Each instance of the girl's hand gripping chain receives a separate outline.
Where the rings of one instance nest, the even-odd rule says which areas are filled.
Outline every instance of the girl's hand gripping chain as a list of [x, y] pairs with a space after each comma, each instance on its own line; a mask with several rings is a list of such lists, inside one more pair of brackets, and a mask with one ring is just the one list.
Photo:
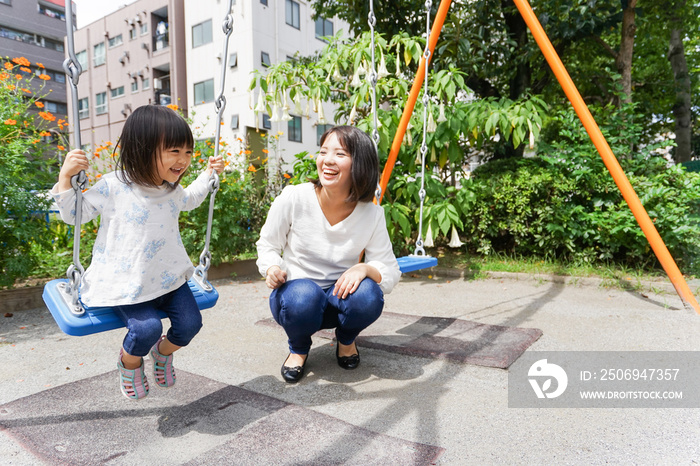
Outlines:
[[225, 164], [221, 155], [216, 157], [209, 157], [206, 171], [208, 175], [212, 175], [212, 170], [216, 170], [217, 174], [221, 174], [225, 168]]
[[58, 185], [58, 193], [72, 189], [71, 180], [72, 177], [89, 168], [89, 163], [85, 152], [79, 149], [75, 149], [66, 154], [64, 162], [59, 174]]

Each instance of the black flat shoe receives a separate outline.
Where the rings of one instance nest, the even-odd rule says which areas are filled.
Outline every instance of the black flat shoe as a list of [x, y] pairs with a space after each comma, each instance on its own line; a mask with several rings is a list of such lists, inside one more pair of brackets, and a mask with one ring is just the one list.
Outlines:
[[[291, 367], [285, 366], [283, 362], [281, 369], [281, 374], [286, 383], [295, 383], [299, 381], [303, 377], [305, 370], [305, 365], [308, 358], [308, 354], [301, 366]], [[289, 359], [289, 354], [285, 362]]]
[[339, 356], [339, 345], [336, 340], [336, 356], [338, 364], [341, 368], [348, 370], [353, 370], [357, 368], [360, 364], [360, 360], [359, 349], [356, 348], [357, 353], [350, 356]]

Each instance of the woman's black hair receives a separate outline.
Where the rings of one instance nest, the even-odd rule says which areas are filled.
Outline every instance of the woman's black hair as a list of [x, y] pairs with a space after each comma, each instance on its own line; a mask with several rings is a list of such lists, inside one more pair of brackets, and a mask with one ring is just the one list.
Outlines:
[[[364, 132], [353, 126], [334, 126], [326, 131], [321, 137], [319, 145], [323, 146], [324, 142], [330, 134], [335, 134], [340, 144], [350, 155], [352, 159], [351, 174], [352, 183], [349, 196], [345, 201], [350, 202], [369, 202], [373, 200], [377, 186], [379, 175], [379, 163], [377, 151], [371, 138]], [[316, 187], [321, 187], [321, 181], [316, 179], [312, 181]]]
[[[194, 139], [190, 127], [181, 115], [167, 107], [156, 105], [145, 105], [138, 108], [127, 118], [117, 145], [120, 149], [120, 154], [116, 166], [118, 175], [125, 177], [122, 181], [128, 184], [132, 183], [147, 187], [158, 187], [162, 184], [157, 175], [157, 167], [160, 151], [175, 147], [185, 146], [190, 148], [194, 147]], [[179, 181], [170, 186], [174, 187]]]

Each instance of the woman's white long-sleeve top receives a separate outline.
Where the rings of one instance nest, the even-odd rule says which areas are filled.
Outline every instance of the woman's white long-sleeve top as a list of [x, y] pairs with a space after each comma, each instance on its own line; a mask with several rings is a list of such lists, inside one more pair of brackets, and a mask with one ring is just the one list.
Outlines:
[[357, 263], [363, 250], [366, 264], [375, 267], [380, 273], [382, 278], [379, 286], [385, 294], [389, 293], [400, 279], [401, 273], [393, 252], [386, 226], [383, 208], [371, 202], [358, 202], [352, 213], [344, 220], [334, 225], [330, 225], [319, 204], [313, 183], [287, 186], [273, 202], [259, 240], [256, 244], [258, 253], [257, 266], [263, 277], [271, 266], [276, 265], [287, 272], [287, 280], [309, 278], [323, 288], [330, 286], [348, 269]]
[[[123, 183], [114, 172], [105, 175], [92, 187], [83, 194], [81, 221], [85, 223], [101, 215], [99, 230], [94, 244], [91, 264], [82, 276], [79, 299], [88, 307], [126, 305], [149, 301], [178, 288], [192, 276], [194, 268], [181, 240], [178, 223], [179, 212], [193, 209], [200, 205], [208, 193], [208, 177], [205, 171], [186, 189], [181, 186], [170, 189], [165, 186], [150, 188]], [[55, 200], [63, 220], [67, 223], [75, 224], [75, 193], [73, 189], [58, 193], [56, 184], [50, 193]]]

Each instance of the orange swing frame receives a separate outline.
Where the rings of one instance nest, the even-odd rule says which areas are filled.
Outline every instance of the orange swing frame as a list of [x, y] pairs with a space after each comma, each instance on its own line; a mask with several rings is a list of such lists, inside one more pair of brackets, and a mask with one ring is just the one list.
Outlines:
[[[655, 254], [686, 308], [691, 308], [700, 315], [700, 306], [646, 211], [584, 101], [527, 0], [513, 0], [544, 56], [592, 141]], [[377, 203], [381, 201], [397, 159], [402, 142], [423, 82], [426, 63], [426, 58], [422, 57], [405, 107], [384, 168], [380, 180], [381, 193]], [[429, 45], [431, 59], [452, 0], [441, 0], [430, 34]]]

